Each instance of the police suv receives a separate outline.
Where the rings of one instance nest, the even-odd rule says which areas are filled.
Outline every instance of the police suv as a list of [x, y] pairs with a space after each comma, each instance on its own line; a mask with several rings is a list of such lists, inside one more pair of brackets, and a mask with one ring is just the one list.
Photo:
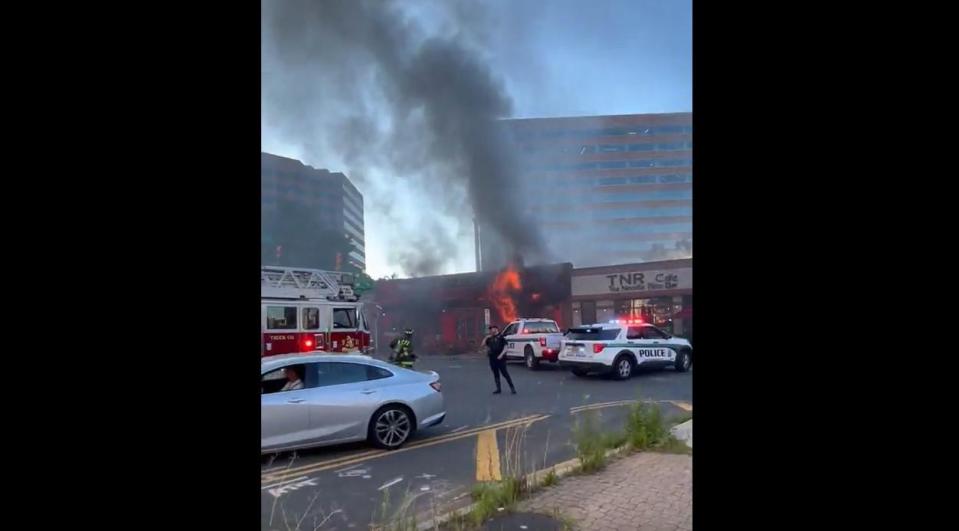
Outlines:
[[559, 356], [560, 366], [571, 369], [576, 376], [584, 376], [591, 372], [600, 372], [612, 375], [618, 379], [628, 379], [638, 366], [653, 368], [674, 367], [676, 371], [685, 372], [692, 366], [692, 346], [686, 339], [672, 336], [654, 326], [640, 321], [619, 320], [611, 322], [570, 329], [564, 338]]

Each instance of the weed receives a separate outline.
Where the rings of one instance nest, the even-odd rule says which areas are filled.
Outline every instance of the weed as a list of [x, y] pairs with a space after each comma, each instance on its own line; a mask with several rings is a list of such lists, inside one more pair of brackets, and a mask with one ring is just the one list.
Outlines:
[[542, 482], [542, 486], [549, 487], [555, 485], [558, 481], [557, 475], [554, 470], [550, 470], [544, 478]]
[[632, 406], [626, 421], [626, 436], [631, 447], [635, 450], [645, 450], [661, 446], [667, 442], [669, 433], [663, 419], [661, 411], [658, 405], [644, 402], [638, 402]]
[[664, 442], [660, 445], [650, 449], [653, 451], [664, 453], [669, 453], [691, 455], [692, 453], [692, 448], [687, 445], [684, 441], [678, 439], [671, 434], [669, 434]]
[[573, 431], [573, 435], [577, 456], [580, 460], [580, 467], [583, 472], [592, 472], [602, 469], [606, 463], [606, 451], [609, 440], [608, 436], [599, 431], [596, 425], [595, 415], [590, 411], [586, 411], [579, 418]]
[[501, 481], [476, 484], [472, 492], [474, 507], [469, 516], [472, 524], [477, 526], [498, 512], [500, 508], [509, 509], [513, 507], [520, 498], [523, 492], [521, 481], [517, 478], [509, 477]]
[[378, 513], [374, 510], [373, 528], [379, 531], [415, 531], [417, 527], [414, 503], [416, 496], [410, 496], [408, 488], [399, 507], [391, 515], [390, 489], [385, 489], [380, 505]]

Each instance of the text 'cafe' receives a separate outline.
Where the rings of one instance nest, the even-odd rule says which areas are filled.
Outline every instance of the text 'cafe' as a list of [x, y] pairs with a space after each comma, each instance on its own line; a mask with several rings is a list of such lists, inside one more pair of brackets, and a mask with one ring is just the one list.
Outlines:
[[572, 270], [571, 286], [572, 316], [573, 326], [607, 322], [617, 319], [640, 319], [663, 329], [671, 334], [692, 339], [692, 259], [664, 261], [577, 269]]

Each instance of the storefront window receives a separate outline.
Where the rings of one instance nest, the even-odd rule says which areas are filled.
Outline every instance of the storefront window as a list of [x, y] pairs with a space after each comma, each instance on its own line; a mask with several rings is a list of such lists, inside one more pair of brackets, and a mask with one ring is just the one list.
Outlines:
[[649, 299], [630, 299], [617, 301], [616, 312], [618, 318], [623, 319], [641, 319], [645, 322], [652, 324], [672, 334], [672, 318], [675, 313], [673, 310], [673, 301], [672, 297], [660, 297]]

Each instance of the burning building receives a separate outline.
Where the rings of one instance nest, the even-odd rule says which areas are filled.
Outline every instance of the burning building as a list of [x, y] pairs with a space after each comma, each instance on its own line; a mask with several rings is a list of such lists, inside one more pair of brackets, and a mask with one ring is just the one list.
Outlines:
[[382, 309], [378, 325], [378, 344], [382, 346], [406, 327], [414, 327], [417, 350], [426, 353], [453, 353], [477, 350], [489, 324], [498, 324], [502, 326], [518, 317], [542, 317], [556, 320], [562, 329], [571, 325], [571, 289], [572, 263], [563, 263], [529, 267], [513, 264], [499, 271], [492, 271], [379, 281], [375, 291], [375, 301]]

